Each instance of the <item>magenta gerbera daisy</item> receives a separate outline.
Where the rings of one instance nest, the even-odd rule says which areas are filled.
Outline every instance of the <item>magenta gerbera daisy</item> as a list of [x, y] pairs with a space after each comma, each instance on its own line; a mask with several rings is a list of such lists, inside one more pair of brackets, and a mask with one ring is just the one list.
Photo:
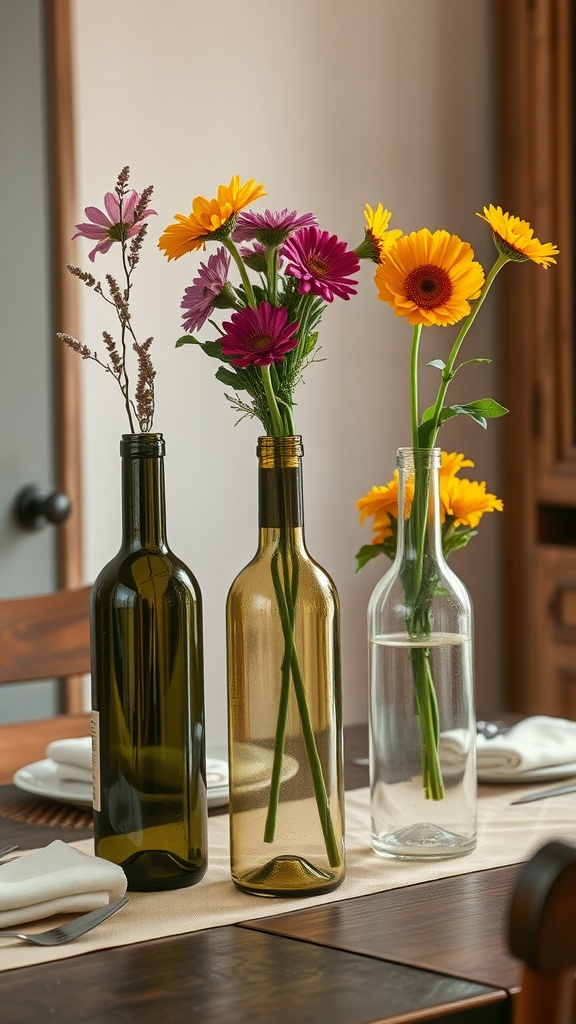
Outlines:
[[207, 264], [200, 263], [198, 276], [193, 279], [192, 285], [186, 288], [180, 307], [185, 311], [182, 321], [182, 326], [186, 332], [191, 333], [203, 325], [215, 307], [216, 303], [226, 288], [230, 261], [230, 256], [223, 247], [219, 247], [216, 252], [209, 257]]
[[348, 249], [346, 243], [338, 240], [337, 236], [312, 226], [299, 230], [284, 243], [282, 251], [287, 260], [286, 273], [300, 279], [299, 292], [305, 294], [311, 291], [329, 303], [336, 296], [346, 299], [357, 292], [353, 286], [358, 282], [349, 276], [359, 271], [360, 265], [358, 258], [354, 252]]
[[222, 353], [236, 365], [244, 368], [252, 365], [266, 366], [273, 362], [280, 362], [284, 355], [296, 347], [298, 323], [288, 323], [288, 313], [284, 307], [273, 307], [267, 302], [261, 302], [255, 309], [248, 307], [232, 315], [231, 320], [222, 325], [224, 333], [221, 339]]
[[134, 190], [129, 190], [123, 198], [121, 217], [119, 197], [114, 193], [108, 192], [104, 197], [105, 212], [96, 207], [87, 207], [84, 212], [89, 222], [75, 225], [78, 230], [73, 238], [82, 237], [93, 240], [98, 240], [98, 244], [89, 254], [89, 259], [93, 262], [97, 252], [106, 253], [115, 241], [122, 241], [137, 234], [144, 218], [152, 215], [156, 215], [156, 211], [149, 208], [139, 211], [134, 221], [134, 213], [140, 199], [139, 193]]
[[237, 243], [254, 240], [270, 248], [279, 246], [294, 232], [309, 226], [317, 225], [317, 220], [314, 214], [310, 213], [299, 215], [295, 212], [285, 209], [280, 212], [266, 211], [262, 214], [250, 211], [240, 214], [232, 236], [233, 240]]

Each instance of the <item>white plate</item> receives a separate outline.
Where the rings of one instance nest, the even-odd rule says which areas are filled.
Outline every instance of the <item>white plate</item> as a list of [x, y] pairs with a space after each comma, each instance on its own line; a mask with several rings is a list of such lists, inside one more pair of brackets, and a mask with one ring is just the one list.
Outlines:
[[[13, 777], [14, 785], [26, 792], [38, 797], [49, 799], [81, 807], [92, 808], [92, 792], [91, 787], [82, 782], [63, 780], [57, 776], [55, 762], [50, 759], [46, 759], [28, 765], [18, 770]], [[207, 796], [208, 808], [222, 807], [228, 803], [228, 785], [223, 785], [208, 787]], [[217, 760], [222, 760], [221, 748], [218, 748]]]
[[491, 774], [483, 774], [480, 767], [477, 773], [478, 781], [484, 784], [526, 784], [544, 782], [548, 780], [559, 780], [576, 774], [576, 762], [559, 765], [548, 766], [520, 773], [503, 775]]

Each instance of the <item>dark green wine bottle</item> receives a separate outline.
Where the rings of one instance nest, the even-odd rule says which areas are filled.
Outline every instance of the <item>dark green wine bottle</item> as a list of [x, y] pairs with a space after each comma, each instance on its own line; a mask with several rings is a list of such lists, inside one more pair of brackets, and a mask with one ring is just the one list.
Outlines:
[[158, 434], [124, 434], [121, 442], [123, 539], [119, 552], [99, 573], [92, 592], [92, 711], [95, 854], [123, 866], [131, 890], [162, 890], [192, 885], [203, 877], [207, 863], [207, 828], [201, 593], [192, 572], [170, 551], [166, 540], [164, 478], [164, 439]]

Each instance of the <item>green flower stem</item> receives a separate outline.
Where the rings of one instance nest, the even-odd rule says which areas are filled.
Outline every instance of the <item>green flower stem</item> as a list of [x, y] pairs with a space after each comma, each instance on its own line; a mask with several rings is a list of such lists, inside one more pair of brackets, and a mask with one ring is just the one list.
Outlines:
[[235, 262], [238, 268], [246, 294], [246, 298], [249, 306], [254, 309], [258, 306], [254, 294], [251, 282], [247, 273], [246, 267], [233, 241], [229, 237], [221, 239], [222, 245], [228, 250]]
[[[431, 635], [431, 596], [424, 584], [424, 565], [429, 496], [428, 471], [420, 466], [417, 459], [414, 474], [414, 493], [407, 532], [413, 555], [405, 581], [407, 612], [406, 620], [408, 635], [416, 640], [425, 640]], [[426, 797], [435, 800], [444, 799], [444, 790], [439, 759], [439, 715], [434, 681], [430, 661], [430, 647], [423, 646], [411, 649], [411, 659], [416, 712], [419, 718], [422, 746], [422, 765], [423, 781]], [[461, 346], [485, 299], [498, 273], [509, 259], [505, 254], [499, 254], [485, 281], [478, 299], [465, 319], [452, 347], [442, 378], [432, 415], [432, 427], [428, 439], [427, 448], [434, 448], [440, 425], [440, 419], [447, 390], [455, 372], [454, 368]], [[417, 367], [421, 325], [416, 325], [413, 334], [411, 361], [411, 415], [413, 447], [419, 448], [418, 384]]]
[[308, 326], [312, 305], [313, 296], [310, 292], [302, 297], [299, 305], [297, 318], [299, 323], [298, 334], [298, 343], [293, 352], [294, 358], [298, 364], [302, 358], [302, 351], [306, 343], [308, 332]]
[[[285, 641], [285, 646], [281, 669], [281, 686], [275, 740], [270, 792], [264, 837], [264, 842], [272, 842], [274, 838], [281, 781], [281, 775], [287, 723], [291, 666], [291, 645]], [[295, 608], [299, 574], [296, 566], [290, 583], [289, 579], [285, 532], [280, 532], [280, 544], [272, 559], [271, 572], [279, 609], [282, 605], [281, 617], [285, 617], [289, 634], [293, 636]], [[287, 601], [283, 590], [278, 567], [279, 554], [282, 553], [283, 572], [286, 583], [286, 589], [290, 591], [291, 600]], [[282, 619], [284, 633], [284, 619]]]
[[[329, 804], [323, 777], [321, 764], [309, 711], [301, 669], [295, 644], [294, 625], [295, 600], [296, 596], [292, 588], [290, 603], [286, 598], [286, 593], [282, 586], [276, 566], [276, 572], [272, 572], [285, 643], [285, 660], [289, 660], [295, 693], [301, 720], [304, 739], [310, 766], [320, 821], [324, 837], [328, 859], [331, 866], [336, 868], [341, 862], [341, 855], [334, 833]], [[266, 842], [273, 842], [277, 812], [279, 789], [279, 778], [275, 778], [271, 790], [264, 838]], [[275, 744], [274, 767], [281, 768], [285, 722], [279, 713]], [[284, 720], [287, 714], [287, 699], [282, 709]]]
[[[420, 641], [429, 639], [431, 631], [431, 595], [424, 586], [424, 566], [429, 499], [429, 488], [428, 467], [420, 465], [420, 460], [416, 456], [414, 470], [414, 492], [409, 518], [405, 527], [407, 545], [410, 556], [404, 578], [407, 612], [406, 619], [407, 631], [410, 638]], [[424, 788], [427, 797], [438, 801], [445, 796], [439, 760], [439, 715], [434, 681], [430, 661], [430, 647], [413, 647], [410, 652], [416, 712], [419, 718], [422, 747], [422, 767]]]
[[285, 436], [285, 431], [271, 379], [270, 372], [270, 365], [261, 366], [261, 377], [270, 413], [274, 436]]
[[411, 416], [413, 447], [418, 447], [418, 428], [419, 424], [418, 401], [418, 357], [419, 347], [422, 329], [422, 325], [419, 324], [414, 327], [411, 353], [410, 390], [411, 402]]
[[485, 299], [497, 275], [504, 265], [510, 261], [510, 257], [500, 253], [485, 280], [483, 287], [479, 296], [465, 320], [456, 338], [449, 356], [448, 361], [442, 375], [442, 381], [439, 388], [432, 417], [433, 427], [430, 434], [429, 447], [434, 447], [440, 424], [440, 417], [443, 407], [445, 395], [454, 373], [454, 367], [460, 348]]
[[266, 248], [266, 255], [267, 279], [267, 294], [268, 302], [273, 306], [277, 306], [278, 291], [277, 287], [278, 281], [277, 266], [278, 268], [278, 252], [277, 248]]
[[278, 410], [283, 424], [282, 435], [289, 436], [296, 433], [292, 409], [288, 403], [281, 400], [278, 396], [280, 385], [276, 363], [272, 362], [269, 367], [271, 383], [274, 395], [278, 406]]
[[[275, 740], [269, 799], [264, 836], [264, 841], [270, 843], [274, 840], [280, 789], [283, 757], [287, 725], [288, 707], [290, 688], [291, 650], [286, 642], [281, 668], [281, 684]], [[279, 603], [283, 598], [282, 588], [278, 569], [279, 550], [272, 559], [271, 570], [275, 590]], [[290, 617], [289, 628], [293, 632], [294, 620]], [[289, 618], [289, 606], [285, 606], [285, 613]]]

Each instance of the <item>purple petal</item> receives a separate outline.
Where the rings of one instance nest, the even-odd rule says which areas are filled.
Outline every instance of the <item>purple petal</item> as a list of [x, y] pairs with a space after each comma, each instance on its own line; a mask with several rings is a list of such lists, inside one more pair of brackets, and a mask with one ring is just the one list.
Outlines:
[[123, 206], [123, 222], [126, 223], [132, 221], [134, 210], [138, 201], [139, 197], [138, 193], [134, 190], [130, 190], [124, 197]]
[[120, 213], [118, 197], [114, 193], [108, 192], [104, 198], [104, 205], [112, 223], [116, 224], [120, 222]]
[[89, 220], [94, 223], [110, 227], [110, 221], [106, 214], [97, 207], [89, 206], [84, 211]]

